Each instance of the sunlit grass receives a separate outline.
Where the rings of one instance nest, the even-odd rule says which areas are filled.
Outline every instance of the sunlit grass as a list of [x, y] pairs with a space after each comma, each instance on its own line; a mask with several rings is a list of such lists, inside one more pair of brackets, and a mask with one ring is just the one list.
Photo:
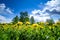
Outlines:
[[19, 22], [15, 24], [0, 24], [0, 40], [24, 40], [22, 39], [27, 40], [57, 40], [60, 36], [60, 22], [54, 23], [56, 24], [49, 25], [49, 23], [48, 22], [44, 23], [45, 22], [40, 22], [40, 24], [34, 23], [36, 24], [30, 24], [30, 22], [26, 22], [24, 25], [23, 22]]

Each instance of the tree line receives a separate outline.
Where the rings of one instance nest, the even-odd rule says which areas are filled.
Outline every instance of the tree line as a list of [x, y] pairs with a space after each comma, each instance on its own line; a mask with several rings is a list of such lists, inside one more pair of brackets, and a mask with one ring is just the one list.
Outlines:
[[32, 25], [35, 21], [34, 22], [34, 17], [32, 15], [30, 19], [28, 13], [29, 12], [24, 11], [26, 12], [20, 12], [20, 16], [18, 17], [17, 15], [13, 18], [12, 23], [15, 24], [19, 22], [27, 23], [25, 22], [28, 22], [26, 21], [31, 22]]
[[[13, 18], [12, 23], [15, 24], [19, 22], [24, 22], [22, 23], [30, 22], [32, 24], [36, 23], [35, 22], [34, 17], [32, 16], [31, 15], [30, 19], [27, 11], [23, 12], [20, 12], [20, 16], [18, 17], [17, 15]], [[55, 23], [53, 22], [55, 21], [51, 18], [52, 19], [48, 19], [45, 21], [51, 24]], [[59, 20], [60, 22], [60, 19]], [[37, 23], [38, 23], [38, 22], [37, 21]]]

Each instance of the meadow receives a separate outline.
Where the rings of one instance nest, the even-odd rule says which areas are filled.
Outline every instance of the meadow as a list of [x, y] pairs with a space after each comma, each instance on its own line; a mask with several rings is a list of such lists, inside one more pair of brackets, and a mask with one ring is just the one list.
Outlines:
[[15, 24], [10, 23], [8, 24], [6, 23], [0, 24], [0, 40], [60, 40], [60, 22], [57, 22], [53, 24], [51, 24], [47, 22], [43, 23], [45, 22], [34, 23], [36, 24], [30, 24], [30, 22], [26, 22], [24, 25], [22, 22], [19, 22]]

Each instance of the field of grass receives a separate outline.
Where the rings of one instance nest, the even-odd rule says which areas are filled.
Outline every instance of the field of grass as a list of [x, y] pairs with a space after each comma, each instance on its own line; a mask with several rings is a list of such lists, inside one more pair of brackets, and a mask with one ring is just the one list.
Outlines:
[[5, 24], [0, 24], [0, 40], [60, 40], [60, 22], [54, 23], [56, 24], [51, 24], [51, 25], [48, 23], [47, 22], [45, 23], [42, 22], [34, 24], [30, 24], [28, 21], [26, 24], [24, 24], [21, 22], [20, 22], [16, 24], [13, 24], [9, 23], [11, 24], [3, 23]]

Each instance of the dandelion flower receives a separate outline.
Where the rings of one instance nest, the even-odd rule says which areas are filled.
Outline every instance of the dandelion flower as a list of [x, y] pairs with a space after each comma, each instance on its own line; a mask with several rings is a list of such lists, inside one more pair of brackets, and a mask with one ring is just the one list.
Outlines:
[[20, 25], [24, 24], [22, 22], [18, 22], [19, 26]]
[[30, 23], [31, 22], [26, 22], [26, 25], [29, 25]]
[[36, 27], [38, 26], [38, 24], [34, 24], [31, 26]]

